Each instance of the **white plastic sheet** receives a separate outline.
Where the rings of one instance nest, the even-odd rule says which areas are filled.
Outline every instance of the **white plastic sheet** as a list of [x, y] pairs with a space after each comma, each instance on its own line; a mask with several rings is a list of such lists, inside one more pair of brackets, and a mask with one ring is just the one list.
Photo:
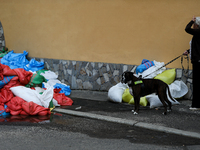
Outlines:
[[186, 84], [182, 81], [175, 80], [172, 84], [169, 85], [170, 92], [173, 98], [180, 98], [187, 94], [188, 90], [188, 88]]

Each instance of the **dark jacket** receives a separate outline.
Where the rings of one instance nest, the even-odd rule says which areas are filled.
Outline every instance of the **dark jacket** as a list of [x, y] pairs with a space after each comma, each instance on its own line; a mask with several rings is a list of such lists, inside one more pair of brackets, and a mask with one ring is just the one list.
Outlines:
[[194, 62], [200, 62], [200, 29], [195, 29], [191, 28], [194, 23], [194, 21], [190, 21], [187, 25], [185, 29], [186, 32], [192, 35], [193, 35], [191, 46], [191, 60], [192, 64]]

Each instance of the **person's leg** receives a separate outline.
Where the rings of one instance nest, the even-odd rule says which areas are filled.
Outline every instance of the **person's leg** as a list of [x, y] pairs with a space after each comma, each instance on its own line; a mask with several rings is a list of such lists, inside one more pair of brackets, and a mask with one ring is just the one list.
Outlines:
[[200, 108], [200, 64], [199, 62], [195, 62], [194, 64], [193, 62], [193, 92], [192, 107], [195, 108]]

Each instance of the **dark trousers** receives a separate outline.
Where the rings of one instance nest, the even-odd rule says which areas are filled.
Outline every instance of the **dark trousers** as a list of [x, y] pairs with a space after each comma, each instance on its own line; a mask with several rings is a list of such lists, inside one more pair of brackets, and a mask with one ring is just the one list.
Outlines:
[[200, 62], [194, 62], [192, 63], [193, 67], [193, 96], [192, 103], [192, 107], [199, 108], [200, 108]]

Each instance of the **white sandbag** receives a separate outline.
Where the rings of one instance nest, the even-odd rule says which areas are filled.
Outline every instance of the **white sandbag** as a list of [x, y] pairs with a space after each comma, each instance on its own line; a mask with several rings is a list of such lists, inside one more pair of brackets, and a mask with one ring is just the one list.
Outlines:
[[187, 95], [188, 89], [188, 88], [186, 84], [181, 80], [182, 81], [175, 80], [177, 81], [175, 81], [171, 84], [169, 86], [170, 91], [173, 98], [180, 98], [184, 96], [186, 93]]
[[49, 80], [50, 79], [57, 79], [58, 77], [58, 76], [55, 72], [48, 70], [49, 71], [44, 71], [46, 72], [39, 74], [45, 77], [45, 79]]
[[[150, 108], [160, 107], [163, 106], [163, 105], [159, 98], [158, 99], [158, 95], [152, 94], [147, 96], [146, 97], [146, 98], [150, 105]], [[180, 104], [176, 99], [175, 102], [173, 101], [169, 98], [169, 101], [173, 104], [171, 105], [176, 105]], [[167, 102], [166, 104], [168, 105]]]
[[40, 87], [34, 87], [36, 92], [39, 93], [43, 92], [42, 93], [46, 90]]
[[33, 102], [37, 104], [46, 108], [50, 107], [49, 106], [49, 104], [53, 97], [53, 93], [54, 93], [52, 88], [48, 88], [42, 93], [44, 94], [40, 94], [35, 90], [33, 90], [24, 86], [17, 86], [15, 87], [11, 87], [10, 89], [13, 93], [14, 95], [19, 97], [28, 102], [32, 101]]
[[[44, 82], [42, 83], [44, 88], [52, 87], [57, 83], [61, 83], [58, 79], [51, 79], [46, 82]], [[64, 83], [62, 83], [62, 84], [63, 84]]]
[[121, 103], [122, 101], [122, 96], [126, 88], [127, 90], [128, 86], [129, 85], [119, 82], [121, 83], [116, 84], [116, 85], [111, 87], [108, 92], [108, 96], [109, 100], [114, 102]]
[[61, 105], [57, 103], [59, 102], [53, 98], [53, 105], [55, 106], [59, 106]]
[[48, 108], [49, 106], [50, 101], [52, 100], [53, 96], [54, 93], [53, 88], [49, 87], [51, 88], [47, 88], [42, 94], [40, 94], [36, 92], [35, 92], [37, 97], [45, 108]]
[[[154, 60], [154, 64], [156, 65], [152, 66], [143, 72], [142, 73], [138, 73], [138, 75], [136, 76], [142, 75], [142, 77], [150, 79], [154, 78], [156, 76], [166, 70], [166, 67], [163, 67], [162, 66], [166, 65], [163, 63], [165, 62], [158, 62]], [[162, 67], [163, 68], [159, 69], [161, 67]], [[149, 75], [146, 77], [144, 76]]]
[[[46, 90], [40, 87], [35, 87], [35, 91], [38, 93], [39, 93], [43, 92], [42, 93]], [[60, 106], [57, 101], [57, 99], [56, 101], [53, 97], [53, 105], [56, 106]], [[49, 87], [46, 89], [51, 89]], [[53, 93], [53, 92], [52, 91], [52, 93]]]

